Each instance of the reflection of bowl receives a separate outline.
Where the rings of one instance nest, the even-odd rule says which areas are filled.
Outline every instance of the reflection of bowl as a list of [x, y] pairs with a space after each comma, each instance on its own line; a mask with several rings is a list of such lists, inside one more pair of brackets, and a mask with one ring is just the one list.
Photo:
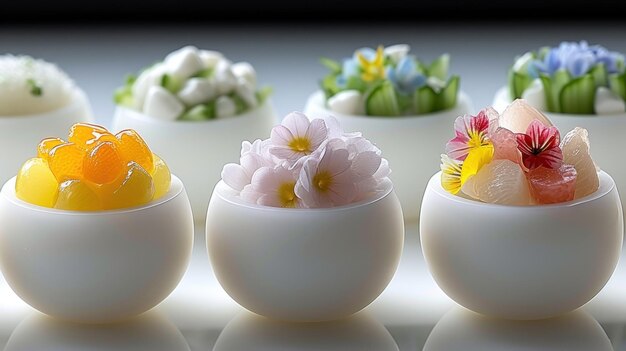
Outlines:
[[[626, 126], [626, 113], [610, 115], [581, 115], [544, 112], [559, 129], [562, 137], [568, 132], [577, 127], [588, 129], [591, 147], [590, 149], [594, 162], [613, 177], [617, 185], [618, 189], [626, 189], [626, 164], [615, 159], [617, 150], [616, 142], [622, 140]], [[501, 88], [497, 93], [494, 100], [494, 107], [501, 113], [511, 101], [507, 88]], [[626, 210], [626, 202], [622, 198], [622, 207]]]
[[325, 108], [324, 96], [323, 92], [319, 91], [310, 96], [304, 112], [309, 118], [323, 117], [332, 115], [336, 117], [346, 132], [359, 131], [383, 151], [383, 157], [388, 159], [392, 171], [391, 178], [402, 206], [405, 218], [411, 220], [417, 219], [419, 215], [419, 209], [424, 190], [430, 176], [439, 168], [441, 148], [453, 135], [453, 126], [455, 119], [459, 116], [472, 112], [472, 105], [468, 96], [461, 92], [458, 97], [458, 102], [456, 107], [450, 110], [415, 116], [392, 117], [358, 116], [345, 115], [331, 111]]
[[227, 163], [239, 161], [242, 140], [252, 141], [258, 138], [266, 138], [277, 121], [277, 117], [270, 102], [266, 103], [255, 109], [234, 117], [199, 122], [185, 121], [161, 121], [132, 110], [118, 106], [113, 121], [113, 130], [134, 129], [144, 138], [154, 153], [166, 160], [172, 172], [180, 176], [188, 190], [195, 220], [199, 222], [204, 222], [209, 199], [214, 186], [221, 178], [222, 167]]
[[311, 351], [357, 351], [397, 351], [398, 347], [386, 328], [368, 314], [363, 312], [349, 318], [339, 321], [319, 323], [290, 323], [273, 321], [247, 312], [242, 312], [227, 324], [220, 334], [212, 351], [242, 351], [246, 350], [265, 351], [286, 350]]
[[0, 185], [12, 177], [15, 173], [27, 159], [36, 156], [37, 152], [36, 147], [42, 139], [47, 137], [67, 134], [71, 126], [77, 122], [93, 122], [91, 108], [84, 92], [76, 88], [72, 102], [68, 106], [49, 112], [40, 114], [13, 116], [0, 116], [0, 159], [2, 163], [0, 170]]
[[425, 351], [493, 351], [516, 350], [557, 351], [612, 351], [613, 347], [605, 332], [594, 318], [581, 310], [573, 312], [557, 318], [535, 321], [511, 321], [495, 319], [479, 315], [458, 307], [445, 314], [432, 330], [423, 349]]
[[116, 324], [98, 325], [77, 324], [59, 321], [44, 315], [34, 313], [23, 320], [12, 333], [6, 345], [5, 351], [56, 351], [79, 350], [118, 351], [140, 351], [150, 350], [189, 351], [190, 349], [185, 339], [178, 329], [161, 314], [151, 312], [126, 322]]
[[420, 223], [421, 243], [426, 262], [435, 280], [445, 293], [458, 303], [474, 311], [488, 315], [513, 319], [536, 319], [552, 317], [574, 310], [586, 303], [599, 292], [613, 273], [620, 255], [623, 237], [623, 216], [618, 192], [611, 177], [606, 172], [600, 172], [600, 188], [589, 196], [565, 203], [536, 206], [510, 206], [491, 204], [465, 199], [447, 192], [440, 186], [440, 172], [432, 177], [425, 193]]
[[302, 209], [285, 209], [246, 203], [234, 195], [226, 183], [220, 182], [216, 187], [210, 202], [207, 217], [207, 246], [213, 269], [221, 285], [232, 298], [244, 307], [256, 313], [280, 320], [303, 321], [322, 321], [345, 317], [360, 310], [372, 302], [385, 288], [393, 276], [398, 265], [403, 245], [404, 229], [401, 209], [397, 198], [391, 188], [378, 197], [354, 204], [332, 208]]
[[68, 211], [41, 207], [24, 202], [15, 197], [15, 177], [5, 184], [0, 194], [0, 267], [8, 284], [27, 303], [44, 313], [64, 319], [83, 322], [104, 322], [115, 321], [145, 312], [160, 303], [175, 288], [185, 271], [190, 258], [193, 242], [193, 221], [188, 199], [182, 182], [173, 175], [169, 193], [154, 201], [140, 207], [117, 210], [89, 212]]

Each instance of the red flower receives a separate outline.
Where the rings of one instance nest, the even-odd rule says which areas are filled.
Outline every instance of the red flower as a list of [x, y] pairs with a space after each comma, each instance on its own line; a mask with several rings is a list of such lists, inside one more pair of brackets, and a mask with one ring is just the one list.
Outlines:
[[516, 135], [519, 150], [521, 151], [523, 164], [529, 169], [534, 169], [541, 166], [553, 169], [559, 169], [562, 164], [563, 154], [559, 146], [560, 140], [560, 135], [558, 130], [555, 126], [549, 127], [537, 120], [533, 120], [527, 129], [526, 134], [520, 133]]

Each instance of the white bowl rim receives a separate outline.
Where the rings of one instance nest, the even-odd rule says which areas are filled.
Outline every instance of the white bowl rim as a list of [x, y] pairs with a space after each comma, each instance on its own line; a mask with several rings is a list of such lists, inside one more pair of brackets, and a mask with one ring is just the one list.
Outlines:
[[108, 210], [92, 211], [65, 210], [45, 207], [26, 202], [16, 197], [15, 192], [15, 187], [16, 175], [6, 182], [0, 191], [0, 196], [4, 198], [14, 205], [20, 207], [35, 211], [59, 215], [78, 216], [103, 216], [130, 213], [147, 209], [158, 206], [171, 201], [179, 196], [184, 190], [184, 185], [180, 179], [171, 173], [171, 182], [169, 191], [164, 195], [157, 199], [140, 206]]
[[[552, 112], [545, 110], [540, 111], [545, 114], [549, 114], [556, 117], [579, 118], [622, 118], [626, 117], [626, 112], [619, 113], [601, 114], [573, 114]], [[507, 86], [501, 86], [496, 92], [495, 96], [494, 101], [502, 96], [506, 101], [508, 106], [512, 102], [509, 95], [509, 91]]]
[[279, 212], [297, 214], [335, 212], [348, 211], [360, 207], [367, 206], [381, 201], [392, 193], [394, 188], [392, 183], [385, 189], [377, 193], [366, 199], [356, 202], [344, 205], [332, 207], [312, 208], [288, 208], [265, 206], [247, 202], [240, 198], [235, 190], [231, 188], [221, 179], [216, 185], [214, 189], [213, 194], [217, 196], [222, 200], [239, 207], [243, 207], [258, 211]]
[[143, 123], [147, 123], [164, 126], [163, 128], [174, 126], [188, 126], [193, 129], [199, 125], [214, 125], [218, 124], [227, 125], [231, 124], [242, 119], [253, 118], [257, 118], [259, 117], [255, 114], [262, 109], [267, 107], [272, 104], [269, 97], [262, 104], [250, 109], [243, 113], [229, 117], [210, 119], [202, 121], [183, 121], [179, 120], [169, 121], [160, 120], [149, 116], [144, 113], [125, 106], [116, 105], [116, 109], [120, 110], [128, 117], [142, 122]]
[[520, 210], [525, 210], [529, 211], [553, 208], [572, 207], [590, 202], [592, 202], [604, 197], [612, 191], [616, 186], [612, 177], [607, 173], [601, 170], [598, 174], [600, 181], [599, 188], [593, 193], [580, 198], [565, 202], [551, 204], [533, 205], [510, 205], [487, 203], [476, 200], [467, 199], [460, 196], [449, 193], [442, 187], [440, 179], [442, 171], [435, 173], [428, 182], [428, 187], [432, 183], [436, 184], [436, 186], [431, 187], [437, 195], [446, 199], [446, 200], [453, 201], [468, 205], [495, 208], [515, 208]]
[[74, 86], [72, 89], [71, 101], [66, 105], [56, 109], [44, 112], [32, 114], [16, 115], [0, 115], [0, 124], [2, 121], [25, 120], [32, 119], [49, 118], [53, 116], [64, 116], [69, 114], [74, 110], [81, 107], [81, 106], [87, 99], [86, 94], [78, 86]]
[[465, 105], [470, 105], [470, 97], [463, 91], [459, 89], [456, 105], [448, 109], [430, 113], [411, 115], [387, 116], [363, 115], [351, 115], [335, 112], [327, 108], [324, 103], [324, 92], [321, 90], [317, 90], [309, 96], [310, 102], [322, 108], [331, 115], [336, 116], [338, 115], [357, 119], [378, 120], [387, 120], [385, 121], [401, 120], [438, 118], [453, 111], [459, 107], [462, 101]]

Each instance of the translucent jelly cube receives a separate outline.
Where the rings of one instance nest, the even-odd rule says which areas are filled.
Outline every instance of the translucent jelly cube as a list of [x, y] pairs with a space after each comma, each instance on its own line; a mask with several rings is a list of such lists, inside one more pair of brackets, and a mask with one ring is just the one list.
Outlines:
[[95, 185], [89, 185], [86, 181], [76, 180], [71, 180], [63, 182], [60, 186], [58, 197], [55, 204], [55, 208], [68, 210], [85, 211], [103, 210], [103, 205], [97, 193]]
[[531, 192], [535, 200], [539, 204], [548, 204], [569, 201], [574, 199], [577, 174], [576, 170], [573, 166], [564, 164], [558, 169], [553, 169], [544, 167], [540, 167], [530, 170], [527, 175], [530, 186]]
[[110, 183], [118, 179], [123, 173], [125, 169], [125, 164], [120, 157], [117, 146], [110, 142], [102, 142], [93, 148], [83, 160], [83, 178], [98, 184], [103, 184]]
[[37, 149], [37, 157], [41, 158], [47, 161], [49, 158], [49, 154], [52, 149], [57, 146], [66, 143], [63, 139], [57, 138], [48, 138], [44, 139], [38, 144]]
[[134, 161], [144, 168], [147, 172], [152, 172], [154, 165], [153, 154], [143, 139], [133, 130], [124, 130], [115, 135], [119, 143], [119, 151], [122, 158], [127, 162]]
[[128, 165], [126, 176], [120, 186], [111, 194], [111, 204], [116, 208], [129, 207], [141, 205], [151, 201], [154, 195], [155, 191], [154, 183], [150, 174], [143, 169], [139, 164], [131, 161]]
[[527, 180], [524, 172], [518, 164], [509, 160], [494, 160], [481, 168], [479, 172], [468, 180], [463, 186], [462, 191], [471, 197], [489, 203], [494, 203], [508, 205], [532, 205], [532, 200]]
[[50, 152], [49, 157], [49, 165], [50, 169], [58, 181], [62, 182], [66, 180], [77, 179], [82, 179], [83, 169], [83, 161], [86, 151], [72, 143], [66, 143], [55, 146]]
[[47, 162], [43, 159], [39, 158], [30, 158], [21, 168], [17, 175], [15, 189], [17, 197], [22, 200], [36, 205], [48, 207], [53, 207], [57, 199], [58, 187], [58, 182], [48, 166]]
[[576, 170], [577, 174], [576, 183], [575, 198], [579, 198], [590, 194], [596, 191], [599, 187], [599, 179], [596, 167], [591, 157], [587, 130], [578, 127], [566, 134], [561, 143], [561, 147], [563, 154], [563, 163], [572, 165]]
[[154, 199], [159, 198], [164, 195], [169, 191], [171, 180], [171, 174], [169, 169], [165, 162], [161, 158], [155, 154], [153, 154], [154, 163], [154, 167], [152, 172], [152, 176], [155, 189], [154, 195]]
[[71, 128], [69, 134], [68, 141], [86, 150], [90, 149], [96, 146], [98, 142], [103, 142], [107, 141], [116, 143], [117, 141], [114, 135], [104, 128], [100, 126], [86, 123], [76, 123]]

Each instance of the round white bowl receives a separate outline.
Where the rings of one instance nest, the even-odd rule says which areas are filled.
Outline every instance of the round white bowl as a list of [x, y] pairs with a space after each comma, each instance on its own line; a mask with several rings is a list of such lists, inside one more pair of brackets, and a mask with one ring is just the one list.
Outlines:
[[623, 217], [618, 191], [612, 178], [606, 172], [600, 172], [600, 188], [593, 194], [566, 203], [532, 206], [510, 206], [491, 204], [465, 199], [447, 192], [440, 185], [440, 172], [432, 176], [425, 193], [420, 222], [420, 232], [422, 248], [429, 270], [439, 286], [449, 297], [470, 310], [495, 317], [524, 320], [548, 318], [570, 312], [585, 304], [601, 290], [614, 271], [620, 255], [623, 237]]
[[224, 165], [233, 162], [239, 162], [242, 140], [252, 141], [269, 137], [271, 129], [277, 122], [277, 117], [269, 101], [259, 107], [240, 115], [228, 118], [197, 122], [191, 121], [160, 121], [130, 109], [118, 106], [113, 119], [113, 130], [117, 131], [129, 128], [134, 129], [145, 139], [151, 150], [165, 160], [171, 170], [182, 179], [188, 191], [195, 221], [204, 222], [208, 204], [212, 189], [221, 178], [221, 172]]
[[349, 318], [337, 321], [318, 323], [289, 323], [273, 321], [248, 312], [242, 312], [229, 322], [221, 332], [215, 343], [213, 351], [274, 351], [278, 350], [303, 351], [398, 351], [398, 347], [393, 338], [383, 325], [367, 313], [360, 313]]
[[[553, 113], [543, 111], [559, 129], [562, 137], [568, 132], [577, 127], [581, 127], [587, 129], [589, 133], [590, 143], [590, 149], [594, 162], [613, 177], [617, 185], [618, 189], [626, 189], [626, 163], [620, 162], [619, 157], [620, 150], [618, 145], [619, 141], [623, 139], [626, 131], [626, 113], [609, 115], [584, 115]], [[509, 95], [508, 88], [502, 87], [496, 94], [493, 105], [496, 110], [502, 112], [511, 101]], [[626, 200], [622, 198], [622, 207], [626, 210]]]
[[0, 116], [0, 184], [4, 184], [8, 179], [15, 175], [24, 162], [28, 159], [37, 156], [37, 146], [41, 140], [47, 137], [61, 137], [66, 136], [70, 128], [74, 123], [81, 122], [93, 123], [92, 111], [88, 100], [84, 92], [76, 87], [74, 97], [69, 105], [47, 113], [15, 116]]
[[612, 343], [602, 328], [594, 318], [584, 311], [580, 310], [556, 318], [537, 321], [509, 321], [481, 316], [458, 306], [444, 315], [435, 326], [429, 335], [422, 351], [493, 351], [516, 350], [551, 351], [613, 351]]
[[346, 132], [358, 131], [382, 150], [382, 154], [388, 161], [392, 171], [391, 178], [402, 206], [404, 215], [407, 220], [417, 220], [420, 206], [425, 187], [430, 176], [439, 169], [440, 157], [444, 146], [448, 140], [454, 137], [454, 122], [457, 117], [472, 112], [472, 104], [468, 96], [462, 92], [459, 93], [456, 107], [448, 110], [433, 113], [414, 116], [390, 117], [363, 116], [345, 115], [328, 110], [325, 106], [325, 98], [322, 91], [317, 91], [308, 98], [304, 113], [310, 118], [317, 118], [331, 115], [337, 118]]
[[38, 313], [33, 313], [24, 319], [14, 330], [8, 340], [4, 351], [58, 351], [81, 350], [116, 351], [162, 350], [167, 351], [189, 351], [190, 349], [184, 337], [174, 324], [161, 314], [149, 313], [122, 323], [99, 325], [77, 324], [60, 321]]
[[182, 181], [173, 175], [170, 191], [161, 198], [140, 207], [126, 209], [90, 212], [60, 210], [36, 206], [17, 199], [15, 195], [15, 177], [8, 181], [0, 191], [0, 267], [9, 286], [27, 303], [43, 313], [66, 320], [90, 323], [113, 322], [145, 312], [158, 304], [172, 292], [184, 274], [190, 259], [193, 242], [193, 221], [189, 202]]
[[206, 228], [208, 250], [213, 269], [218, 280], [227, 293], [238, 303], [252, 312], [274, 319], [292, 321], [326, 321], [348, 316], [366, 307], [384, 290], [396, 271], [402, 250], [404, 237], [404, 226], [400, 204], [392, 188], [376, 198], [341, 207], [318, 209], [288, 209], [262, 206], [243, 202], [222, 180], [216, 186], [209, 205]]

